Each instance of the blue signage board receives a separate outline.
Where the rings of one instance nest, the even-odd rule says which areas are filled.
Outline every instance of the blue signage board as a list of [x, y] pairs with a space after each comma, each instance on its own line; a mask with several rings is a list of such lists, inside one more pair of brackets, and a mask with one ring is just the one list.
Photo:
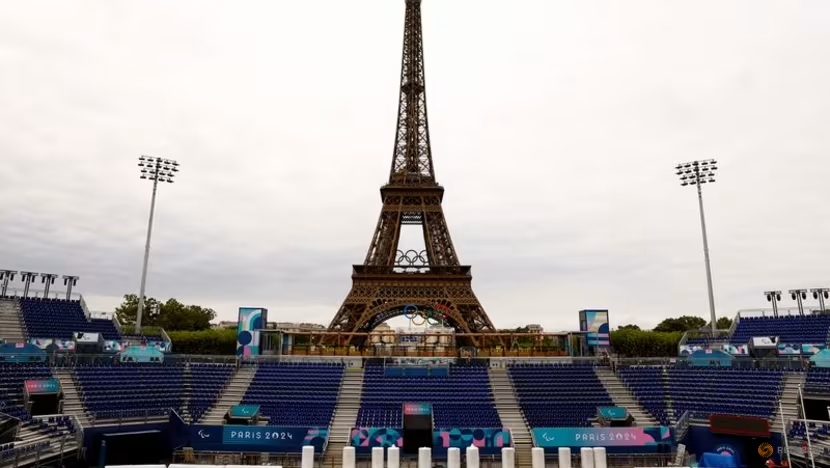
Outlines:
[[315, 446], [315, 453], [321, 453], [329, 433], [327, 428], [257, 426], [235, 425], [212, 426], [204, 425], [190, 425], [190, 445], [197, 450], [228, 451], [247, 451], [281, 453], [300, 453], [303, 446], [308, 445]]
[[600, 415], [605, 418], [610, 419], [626, 419], [628, 416], [628, 412], [625, 408], [619, 407], [599, 407], [598, 410]]
[[27, 393], [32, 394], [55, 394], [61, 392], [61, 386], [59, 380], [55, 379], [49, 379], [45, 380], [25, 380], [24, 385]]
[[233, 418], [251, 418], [259, 413], [260, 405], [233, 405], [230, 410], [230, 416]]
[[661, 426], [653, 427], [590, 427], [568, 428], [536, 428], [532, 430], [536, 446], [547, 449], [557, 449], [561, 447], [579, 448], [584, 447], [604, 447], [608, 448], [625, 447], [636, 448], [644, 453], [650, 451], [644, 447], [652, 447], [654, 452], [660, 444], [673, 444], [673, 435], [670, 427]]

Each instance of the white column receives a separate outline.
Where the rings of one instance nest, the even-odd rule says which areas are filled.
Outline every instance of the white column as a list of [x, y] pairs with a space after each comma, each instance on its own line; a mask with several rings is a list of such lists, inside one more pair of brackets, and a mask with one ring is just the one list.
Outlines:
[[342, 461], [342, 468], [355, 468], [356, 464], [356, 452], [355, 447], [348, 446], [343, 448]]
[[594, 468], [607, 468], [607, 455], [605, 447], [596, 447], [593, 449], [594, 459]]
[[420, 447], [418, 454], [418, 468], [432, 468], [432, 457], [431, 448], [427, 447]]
[[571, 456], [571, 449], [568, 447], [561, 447], [558, 449], [559, 461], [559, 468], [571, 468], [572, 463]]
[[545, 468], [545, 459], [544, 448], [534, 447], [531, 451], [532, 468]]
[[594, 459], [593, 450], [590, 448], [584, 447], [580, 449], [581, 468], [594, 468]]
[[373, 447], [371, 453], [371, 464], [372, 468], [384, 468], [384, 447]]
[[480, 468], [480, 463], [479, 452], [478, 448], [474, 446], [466, 447], [466, 458], [467, 468]]
[[448, 450], [448, 455], [447, 468], [461, 468], [461, 459], [460, 448], [456, 447], [450, 447]]
[[511, 447], [503, 447], [501, 453], [502, 451], [502, 468], [515, 468], [515, 449]]
[[387, 468], [400, 468], [400, 449], [397, 447], [389, 447], [387, 450]]
[[314, 468], [314, 447], [310, 445], [306, 445], [308, 446], [303, 446], [301, 464], [301, 468]]

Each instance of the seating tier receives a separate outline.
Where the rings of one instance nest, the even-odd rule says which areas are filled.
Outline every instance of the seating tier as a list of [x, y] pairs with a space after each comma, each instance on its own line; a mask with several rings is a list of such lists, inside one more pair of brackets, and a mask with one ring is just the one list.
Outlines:
[[730, 341], [734, 344], [746, 344], [754, 337], [763, 337], [778, 336], [780, 343], [791, 344], [822, 344], [827, 342], [830, 325], [830, 315], [807, 315], [803, 316], [763, 317], [753, 317], [741, 318]]
[[712, 413], [744, 415], [769, 418], [774, 415], [777, 402], [783, 389], [783, 371], [762, 369], [741, 369], [706, 367], [691, 367], [687, 368], [668, 368], [668, 394], [671, 398], [675, 417], [679, 417], [683, 412], [688, 411], [699, 417], [708, 417]]
[[185, 376], [190, 384], [190, 393], [188, 407], [188, 411], [192, 421], [195, 422], [199, 421], [204, 414], [207, 413], [220, 397], [223, 390], [233, 376], [235, 366], [223, 364], [201, 364], [191, 363], [189, 366], [189, 372]]
[[79, 396], [89, 412], [98, 419], [123, 418], [133, 418], [149, 416], [163, 416], [171, 409], [181, 411], [184, 399], [183, 390], [184, 383], [183, 366], [176, 364], [142, 363], [121, 363], [117, 365], [79, 367], [75, 370], [80, 389]]
[[489, 380], [488, 367], [476, 364], [450, 365], [448, 375], [444, 376], [420, 376], [386, 375], [384, 364], [376, 362], [368, 362], [364, 370], [364, 381], [361, 405], [357, 418], [357, 427], [388, 427], [399, 428], [403, 425], [402, 404], [406, 402], [421, 403], [431, 403], [433, 410], [433, 423], [435, 428], [497, 428], [502, 426], [494, 401]]
[[663, 425], [670, 425], [670, 414], [666, 406], [668, 392], [663, 383], [664, 370], [664, 366], [633, 366], [629, 367], [620, 367], [618, 374], [642, 407], [657, 420]]
[[338, 397], [344, 370], [343, 364], [321, 363], [261, 363], [258, 368], [255, 375], [244, 396], [241, 403], [260, 405], [260, 414], [268, 418], [270, 426], [327, 427], [331, 421]]
[[50, 368], [46, 365], [42, 364], [20, 363], [0, 363], [0, 412], [6, 413], [19, 419], [25, 420], [29, 418], [29, 414], [23, 407], [23, 388], [25, 380], [44, 380], [53, 378]]
[[26, 334], [30, 338], [67, 339], [72, 339], [75, 332], [81, 332], [100, 333], [105, 340], [120, 340], [120, 336], [112, 321], [96, 319], [87, 320], [79, 301], [73, 300], [30, 298], [21, 298], [20, 302]]

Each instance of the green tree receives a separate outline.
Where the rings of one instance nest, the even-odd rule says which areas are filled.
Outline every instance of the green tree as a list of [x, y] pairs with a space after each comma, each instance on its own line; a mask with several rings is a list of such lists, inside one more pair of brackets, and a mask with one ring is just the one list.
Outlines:
[[640, 327], [634, 324], [628, 324], [626, 325], [625, 325], [618, 327], [618, 330], [641, 330]]
[[617, 353], [622, 356], [627, 357], [670, 357], [677, 356], [678, 352], [678, 345], [682, 336], [682, 332], [663, 332], [629, 329], [619, 329], [611, 332], [610, 337], [611, 343]]
[[[189, 331], [207, 330], [211, 327], [210, 322], [217, 316], [214, 310], [196, 305], [186, 305], [173, 298], [162, 303], [154, 298], [146, 297], [142, 317], [142, 327], [147, 326], [161, 327], [168, 331], [182, 330]], [[138, 296], [133, 294], [124, 295], [124, 300], [121, 305], [116, 308], [115, 313], [120, 323], [127, 326], [134, 326], [136, 320], [138, 301]]]
[[717, 329], [722, 330], [727, 330], [731, 327], [732, 323], [732, 319], [731, 319], [727, 317], [721, 317], [717, 319], [716, 323]]
[[655, 327], [654, 331], [667, 333], [678, 332], [685, 332], [691, 330], [697, 330], [706, 325], [707, 321], [702, 318], [693, 316], [682, 316], [675, 318], [667, 318]]
[[214, 355], [235, 355], [236, 351], [237, 337], [237, 333], [235, 329], [209, 329], [198, 331], [172, 331], [168, 333], [173, 344], [173, 352], [179, 354]]

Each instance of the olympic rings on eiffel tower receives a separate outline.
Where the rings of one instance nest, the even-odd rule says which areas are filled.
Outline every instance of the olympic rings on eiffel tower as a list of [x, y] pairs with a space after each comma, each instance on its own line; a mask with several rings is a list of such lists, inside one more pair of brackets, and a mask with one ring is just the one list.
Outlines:
[[[403, 306], [404, 317], [408, 319], [414, 326], [420, 326], [427, 324], [431, 326], [443, 324], [447, 317], [447, 313], [450, 309], [446, 305], [438, 304], [433, 308], [428, 308], [424, 310], [420, 310], [417, 305], [411, 304]], [[416, 321], [420, 318], [420, 322]]]

